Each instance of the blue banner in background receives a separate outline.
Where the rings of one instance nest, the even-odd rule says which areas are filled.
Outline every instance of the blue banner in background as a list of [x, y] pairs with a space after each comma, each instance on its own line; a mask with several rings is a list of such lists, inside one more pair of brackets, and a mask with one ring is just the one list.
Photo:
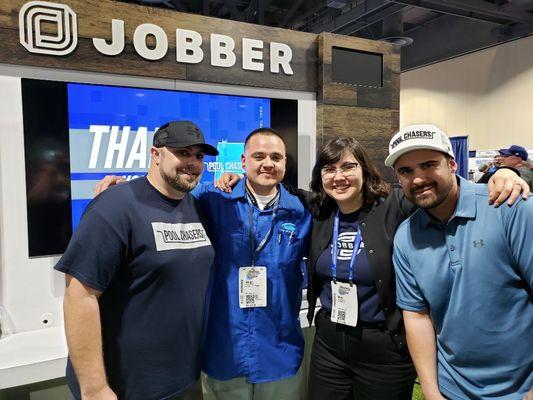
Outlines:
[[70, 149], [73, 229], [75, 229], [85, 208], [92, 198], [92, 189], [97, 181], [106, 175], [122, 175], [128, 180], [145, 174], [149, 165], [149, 151], [155, 130], [164, 123], [173, 120], [191, 120], [201, 128], [207, 141], [219, 150], [219, 157], [206, 157], [202, 181], [212, 181], [224, 172], [241, 172], [240, 157], [243, 151], [245, 137], [256, 128], [270, 126], [270, 99], [162, 90], [78, 84], [68, 84], [69, 143]]
[[457, 174], [468, 180], [469, 177], [468, 172], [469, 168], [468, 163], [468, 136], [458, 136], [454, 137], [450, 137], [450, 140], [457, 164], [458, 165]]

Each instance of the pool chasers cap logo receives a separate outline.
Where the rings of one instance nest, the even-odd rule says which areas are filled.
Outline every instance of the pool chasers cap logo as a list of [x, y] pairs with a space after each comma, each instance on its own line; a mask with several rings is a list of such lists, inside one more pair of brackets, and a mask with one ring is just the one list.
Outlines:
[[385, 165], [392, 167], [398, 158], [411, 151], [423, 149], [437, 150], [455, 158], [450, 141], [444, 132], [436, 126], [428, 124], [423, 124], [419, 125], [411, 125], [402, 129], [392, 137], [389, 146], [389, 155], [385, 161]]
[[[20, 9], [19, 16], [19, 38], [20, 42], [29, 52], [33, 53], [59, 56], [68, 55], [76, 48], [78, 39], [77, 34], [77, 18], [75, 13], [69, 6], [61, 4], [43, 1], [32, 1], [27, 3]], [[44, 25], [55, 31], [53, 32], [45, 32]]]

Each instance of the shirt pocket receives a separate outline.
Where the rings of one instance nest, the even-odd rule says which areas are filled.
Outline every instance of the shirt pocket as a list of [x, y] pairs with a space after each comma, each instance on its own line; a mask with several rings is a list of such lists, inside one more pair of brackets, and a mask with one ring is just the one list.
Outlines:
[[[217, 251], [224, 253], [219, 256], [226, 258], [223, 254], [233, 254], [244, 251], [243, 247], [245, 244], [245, 231], [241, 223], [240, 225], [229, 223], [225, 223], [217, 229], [217, 243], [218, 241]], [[217, 252], [217, 258], [219, 255]]]
[[288, 234], [282, 233], [278, 233], [274, 239], [276, 242], [278, 256], [277, 258], [283, 272], [294, 270], [300, 272], [300, 264], [299, 260], [301, 255], [302, 238], [295, 235], [291, 236]]

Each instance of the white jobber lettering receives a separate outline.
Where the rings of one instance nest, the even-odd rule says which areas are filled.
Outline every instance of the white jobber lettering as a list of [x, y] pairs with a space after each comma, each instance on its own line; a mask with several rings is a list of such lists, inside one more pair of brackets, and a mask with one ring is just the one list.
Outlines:
[[286, 75], [293, 75], [293, 71], [290, 65], [292, 58], [292, 49], [287, 45], [282, 43], [272, 42], [270, 44], [270, 71], [273, 73], [279, 73], [281, 67]]
[[210, 240], [202, 224], [198, 222], [196, 223], [176, 223], [152, 222], [154, 237], [157, 251], [180, 249], [190, 249], [208, 246], [211, 244]]
[[198, 32], [190, 30], [176, 29], [176, 60], [179, 62], [195, 64], [199, 63], [203, 60], [204, 54], [201, 48], [202, 42], [202, 37]]
[[[134, 31], [133, 40], [134, 47], [138, 54], [142, 57], [149, 60], [158, 60], [162, 58], [167, 54], [168, 48], [168, 39], [164, 30], [160, 27], [153, 24], [146, 23], [138, 26]], [[153, 35], [155, 39], [155, 47], [151, 50], [146, 43], [146, 39], [148, 35]]]
[[96, 49], [102, 54], [110, 56], [114, 56], [120, 54], [124, 49], [125, 43], [124, 24], [123, 20], [112, 19], [112, 36], [111, 43], [107, 44], [106, 40], [99, 38], [93, 38], [93, 44]]
[[236, 57], [234, 52], [235, 46], [235, 41], [231, 37], [224, 35], [215, 34], [211, 34], [210, 38], [211, 60], [211, 65], [219, 67], [231, 67], [235, 65], [236, 61]]
[[111, 168], [115, 151], [118, 152], [116, 164], [115, 163], [116, 168], [123, 168], [126, 151], [130, 130], [130, 126], [124, 126], [122, 132], [120, 140], [118, 140], [119, 128], [118, 126], [112, 126], [111, 133], [107, 150], [104, 168]]
[[89, 132], [94, 133], [94, 138], [92, 147], [91, 152], [89, 164], [88, 169], [94, 169], [97, 165], [98, 157], [102, 139], [102, 133], [109, 133], [110, 126], [94, 125], [90, 125]]
[[263, 41], [259, 40], [252, 39], [246, 38], [242, 38], [242, 68], [246, 70], [259, 71], [261, 72], [264, 71], [264, 66], [263, 62], [257, 60], [263, 60]]

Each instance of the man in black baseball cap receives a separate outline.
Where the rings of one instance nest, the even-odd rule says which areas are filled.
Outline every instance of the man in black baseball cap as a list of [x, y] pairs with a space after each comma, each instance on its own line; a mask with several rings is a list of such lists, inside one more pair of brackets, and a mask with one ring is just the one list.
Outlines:
[[195, 199], [190, 193], [197, 185], [202, 174], [204, 156], [219, 154], [213, 146], [206, 144], [201, 130], [190, 121], [172, 121], [160, 127], [150, 148], [151, 162], [147, 176], [127, 182], [101, 194], [90, 203], [65, 253], [54, 268], [66, 274], [67, 285], [64, 304], [64, 314], [69, 356], [67, 380], [75, 399], [127, 400], [196, 400], [202, 397], [199, 381], [202, 337], [206, 296], [214, 258], [214, 250], [206, 230], [203, 217]]
[[171, 121], [161, 126], [156, 132], [154, 136], [153, 145], [155, 147], [169, 147], [182, 148], [197, 145], [201, 147], [206, 155], [218, 155], [217, 149], [205, 142], [204, 136], [199, 127], [190, 121]]

